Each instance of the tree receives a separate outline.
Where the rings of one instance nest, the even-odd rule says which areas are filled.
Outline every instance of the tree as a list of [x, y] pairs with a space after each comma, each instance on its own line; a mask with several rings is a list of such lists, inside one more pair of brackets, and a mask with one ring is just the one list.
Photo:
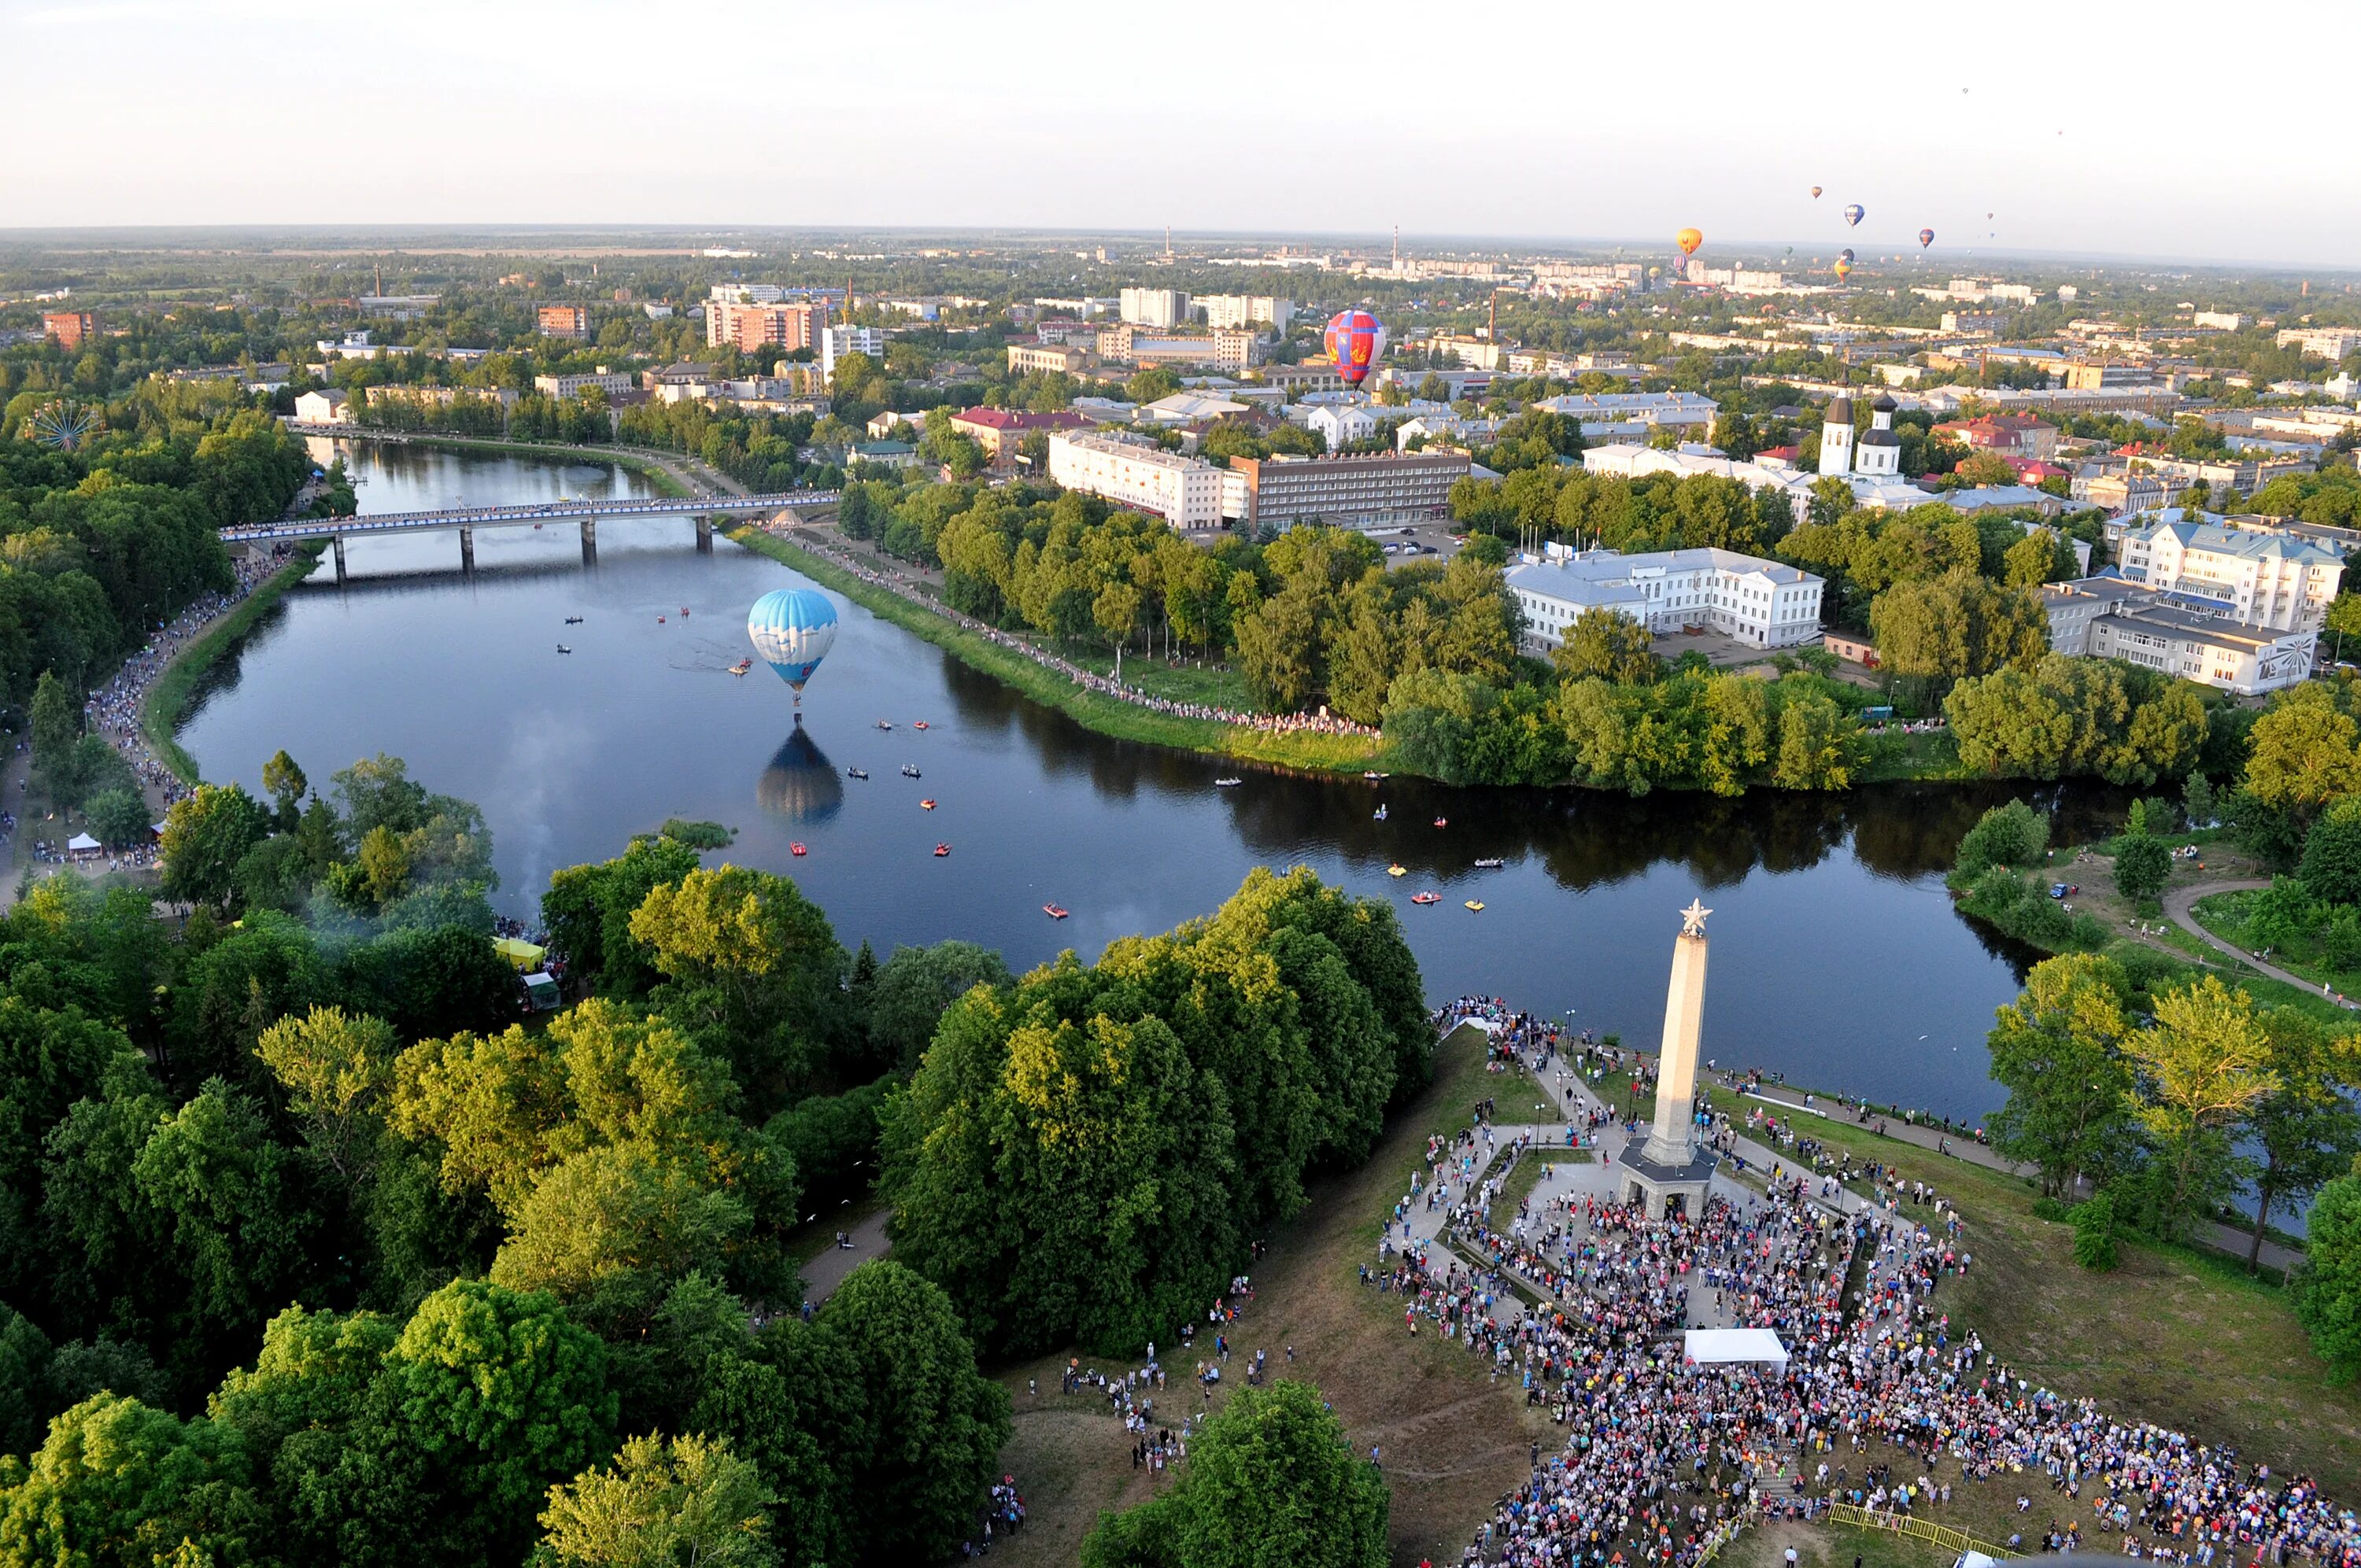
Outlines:
[[836, 1459], [836, 1470], [852, 1497], [892, 1497], [895, 1507], [873, 1515], [867, 1531], [867, 1559], [882, 1562], [938, 1562], [949, 1558], [967, 1536], [998, 1469], [997, 1457], [1012, 1429], [1007, 1392], [976, 1370], [975, 1352], [945, 1293], [896, 1262], [872, 1260], [852, 1270], [819, 1311], [815, 1325], [861, 1393], [861, 1406]]
[[1878, 594], [1871, 608], [1870, 620], [1882, 666], [1895, 675], [1925, 679], [1947, 690], [1951, 682], [2014, 665], [2028, 666], [2047, 651], [2047, 614], [2037, 595], [2028, 588], [2002, 588], [1963, 565], [1932, 578], [1902, 581]]
[[303, 799], [310, 786], [302, 770], [282, 748], [264, 763], [261, 779], [265, 793], [271, 796], [276, 809], [280, 832], [292, 832], [300, 817]]
[[339, 1176], [349, 1179], [357, 1174], [373, 1136], [379, 1104], [390, 1083], [397, 1042], [393, 1031], [379, 1019], [330, 1007], [314, 1007], [305, 1016], [283, 1018], [260, 1034], [255, 1050], [287, 1092], [289, 1109], [305, 1122], [309, 1144]]
[[2155, 1001], [2155, 1025], [2125, 1036], [2123, 1051], [2141, 1075], [2141, 1091], [2134, 1105], [2134, 1115], [2155, 1146], [2170, 1187], [2156, 1222], [2169, 1232], [2178, 1232], [2194, 1209], [2209, 1212], [2230, 1171], [2226, 1132], [2258, 1101], [2280, 1090], [2280, 1078], [2270, 1064], [2269, 1036], [2248, 992], [2227, 989], [2217, 976], [2208, 975], [2197, 983], [2169, 992]]
[[30, 707], [32, 765], [41, 773], [45, 787], [58, 803], [77, 797], [74, 752], [82, 733], [82, 710], [73, 690], [51, 670], [43, 670], [36, 685]]
[[2340, 594], [2332, 603], [2326, 614], [2324, 625], [2336, 638], [2334, 658], [2342, 661], [2342, 636], [2348, 634], [2361, 635], [2361, 593], [2347, 591]]
[[2317, 898], [2342, 905], [2361, 904], [2361, 799], [2340, 800], [2321, 817], [2307, 834], [2298, 876]]
[[93, 835], [112, 847], [128, 847], [147, 842], [150, 835], [150, 817], [145, 801], [135, 789], [115, 787], [86, 798], [83, 810]]
[[175, 802], [168, 811], [161, 840], [163, 889], [171, 896], [222, 907], [231, 904], [236, 889], [236, 872], [243, 857], [264, 839], [269, 828], [263, 809], [238, 785], [200, 784], [192, 794]]
[[2087, 1201], [2074, 1207], [2071, 1217], [2074, 1232], [2074, 1257], [2080, 1266], [2097, 1272], [2112, 1271], [2117, 1265], [2117, 1250], [2114, 1233], [2116, 1219], [2112, 1194], [2103, 1190]]
[[2361, 1373], [2361, 1160], [2357, 1160], [2354, 1173], [2328, 1182], [2319, 1190], [2307, 1218], [2306, 1260], [2294, 1280], [2296, 1314], [2337, 1381], [2347, 1384]]
[[2024, 867], [2039, 863], [2046, 850], [2048, 828], [2048, 819], [2019, 798], [1989, 809], [1961, 839], [1956, 857], [1957, 869], [1970, 877], [1992, 865]]
[[2308, 683], [2281, 692], [2254, 726], [2243, 788], [2264, 806], [2290, 815], [2304, 826], [2332, 800], [2361, 792], [2361, 728], [2326, 684]]
[[2352, 1104], [2352, 1088], [2361, 1080], [2361, 1035], [2334, 1034], [2317, 1020], [2290, 1007], [2269, 1008], [2263, 1015], [2270, 1066], [2278, 1086], [2255, 1102], [2244, 1125], [2247, 1138], [2262, 1151], [2253, 1177], [2257, 1212], [2249, 1254], [2249, 1272], [2258, 1270], [2260, 1251], [2272, 1212], [2293, 1211], [2361, 1154], [2361, 1113]]
[[1125, 398], [1136, 404], [1146, 404], [1171, 395], [1180, 389], [1180, 379], [1175, 372], [1166, 367], [1149, 367], [1135, 373], [1125, 384]]
[[1559, 645], [1552, 651], [1552, 662], [1567, 679], [1598, 678], [1619, 685], [1643, 685], [1655, 679], [1662, 667], [1653, 652], [1653, 638], [1645, 625], [1609, 609], [1592, 608], [1584, 609], [1566, 629]]
[[2108, 1175], [2124, 1159], [2130, 1120], [2131, 1074], [2123, 1055], [2132, 1026], [2123, 1005], [2128, 981], [2119, 965], [2093, 954], [2053, 958], [2034, 967], [2018, 999], [1999, 1010], [1997, 1024], [1988, 1036], [1992, 1077], [2008, 1091], [2008, 1102], [1989, 1122], [1993, 1145], [2012, 1158], [2037, 1165], [2043, 1190], [2053, 1197], [2070, 1191], [2083, 1175]]
[[21, 1477], [0, 1492], [0, 1556], [12, 1564], [60, 1563], [178, 1568], [244, 1560], [242, 1497], [248, 1480], [240, 1449], [229, 1433], [203, 1420], [188, 1422], [131, 1398], [101, 1394], [59, 1415], [28, 1465], [11, 1459], [0, 1464], [0, 1474]]
[[771, 1568], [780, 1558], [768, 1538], [767, 1507], [775, 1500], [756, 1466], [732, 1453], [726, 1441], [688, 1434], [668, 1441], [653, 1434], [628, 1439], [611, 1467], [594, 1467], [551, 1489], [541, 1519], [544, 1552], [557, 1562], [603, 1568]]
[[1182, 1568], [1379, 1568], [1389, 1561], [1389, 1494], [1381, 1472], [1355, 1454], [1340, 1422], [1312, 1385], [1284, 1378], [1266, 1387], [1242, 1387], [1192, 1441], [1189, 1465], [1174, 1491], [1128, 1516], [1105, 1515], [1082, 1549], [1084, 1568], [1108, 1567], [1143, 1561]]
[[2114, 878], [2119, 893], [2143, 908], [2154, 902], [2169, 880], [2171, 866], [2170, 853], [2164, 842], [2151, 834], [2125, 834], [2118, 841], [2114, 865]]
[[972, 943], [949, 939], [925, 948], [897, 947], [877, 972], [867, 1013], [871, 1063], [876, 1071], [914, 1072], [946, 1007], [978, 985], [1005, 988], [1013, 979], [998, 951]]

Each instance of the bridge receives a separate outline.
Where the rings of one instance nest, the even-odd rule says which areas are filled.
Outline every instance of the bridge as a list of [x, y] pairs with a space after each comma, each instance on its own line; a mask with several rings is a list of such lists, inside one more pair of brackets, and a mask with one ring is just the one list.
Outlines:
[[551, 521], [578, 521], [584, 559], [596, 559], [597, 523], [602, 518], [684, 516], [696, 520], [698, 549], [710, 550], [714, 517], [749, 515], [832, 504], [840, 499], [840, 491], [807, 489], [762, 495], [620, 499], [565, 499], [557, 501], [471, 508], [454, 508], [324, 519], [295, 519], [222, 529], [219, 535], [225, 543], [283, 543], [324, 539], [333, 543], [338, 579], [346, 576], [346, 540], [452, 528], [458, 532], [463, 569], [473, 570], [475, 529], [482, 526], [539, 526]]

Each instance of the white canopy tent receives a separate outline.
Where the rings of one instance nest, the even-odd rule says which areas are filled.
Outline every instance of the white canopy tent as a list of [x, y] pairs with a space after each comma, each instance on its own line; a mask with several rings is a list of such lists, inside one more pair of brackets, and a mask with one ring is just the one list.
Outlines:
[[1789, 1361], [1789, 1352], [1773, 1332], [1761, 1328], [1737, 1328], [1730, 1329], [1691, 1329], [1685, 1332], [1685, 1358], [1697, 1365], [1761, 1365], [1773, 1366], [1784, 1372]]
[[76, 835], [68, 841], [67, 849], [74, 853], [98, 851], [102, 847], [98, 840], [85, 833]]

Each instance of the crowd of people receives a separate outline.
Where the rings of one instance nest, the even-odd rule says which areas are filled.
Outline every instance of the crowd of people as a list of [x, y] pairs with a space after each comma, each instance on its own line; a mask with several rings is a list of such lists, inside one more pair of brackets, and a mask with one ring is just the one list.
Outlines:
[[[1079, 686], [1162, 714], [1230, 724], [1271, 733], [1317, 733], [1377, 738], [1381, 729], [1322, 711], [1277, 715], [1234, 710], [1210, 704], [1182, 702], [1154, 696], [1136, 686], [1091, 671], [928, 597], [921, 601], [927, 609], [983, 637], [1061, 675]], [[825, 546], [804, 535], [798, 544], [823, 555], [867, 583], [906, 598], [918, 598], [906, 580], [888, 576], [861, 563], [849, 553]]]
[[[1431, 1139], [1425, 1187], [1453, 1194], [1444, 1233], [1427, 1244], [1391, 1225], [1363, 1280], [1402, 1299], [1409, 1332], [1433, 1332], [1485, 1359], [1493, 1380], [1513, 1376], [1568, 1435], [1561, 1453], [1536, 1456], [1528, 1482], [1503, 1497], [1462, 1558], [1488, 1568], [1691, 1568], [1747, 1520], [1819, 1517], [1833, 1502], [1906, 1516], [1949, 1502], [1954, 1485], [2040, 1472], [2052, 1488], [2054, 1514], [2032, 1545], [2069, 1551], [2103, 1533], [2121, 1535], [2123, 1553], [2197, 1564], [2285, 1563], [2296, 1556], [2361, 1568], [2361, 1519], [2325, 1501], [2317, 1486], [2154, 1424], [2122, 1421], [2019, 1378], [1930, 1299], [1939, 1282], [1973, 1267], [1958, 1212], [1930, 1185], [1826, 1146], [1765, 1106], [1741, 1124], [1773, 1147], [1767, 1194], [1737, 1204], [1713, 1197], [1699, 1214], [1651, 1217], [1596, 1195], [1537, 1186], [1508, 1211], [1505, 1175], [1532, 1152], [1522, 1136], [1503, 1138], [1481, 1112], [1455, 1134]], [[1698, 1319], [1774, 1330], [1791, 1355], [1785, 1364], [1690, 1365], [1676, 1333]], [[1494, 999], [1463, 998], [1437, 1014], [1439, 1025], [1476, 1016], [1506, 1030], [1534, 1023]], [[1711, 1143], [1734, 1153], [1741, 1129], [1723, 1116], [1707, 1123]]]

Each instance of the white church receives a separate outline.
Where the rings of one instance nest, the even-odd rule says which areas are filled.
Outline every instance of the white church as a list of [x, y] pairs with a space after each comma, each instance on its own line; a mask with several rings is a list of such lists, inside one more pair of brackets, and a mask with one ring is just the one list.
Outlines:
[[1828, 405], [1822, 428], [1817, 471], [1820, 477], [1845, 478], [1862, 506], [1904, 510], [1934, 499], [1901, 475], [1901, 443], [1892, 428], [1896, 405], [1890, 396], [1881, 391], [1872, 405], [1872, 427], [1856, 437], [1853, 406], [1850, 396], [1840, 392]]

